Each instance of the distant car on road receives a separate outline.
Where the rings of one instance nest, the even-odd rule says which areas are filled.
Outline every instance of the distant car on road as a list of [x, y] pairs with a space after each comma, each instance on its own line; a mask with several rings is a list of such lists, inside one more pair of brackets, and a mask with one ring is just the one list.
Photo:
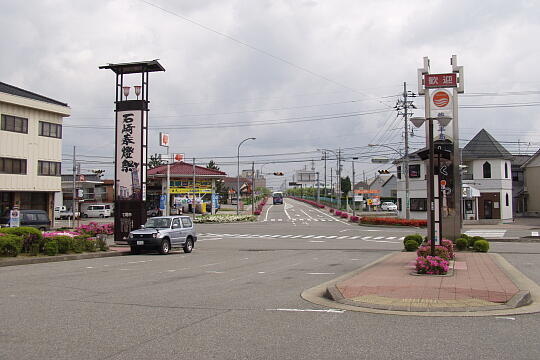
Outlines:
[[283, 204], [283, 193], [281, 192], [273, 192], [272, 197], [274, 206], [276, 204]]
[[397, 211], [397, 205], [391, 202], [383, 202], [381, 205], [381, 210], [386, 211]]
[[191, 253], [197, 238], [194, 224], [189, 216], [161, 216], [148, 219], [145, 225], [140, 229], [130, 232], [127, 241], [131, 248], [131, 252], [136, 254], [145, 249], [158, 249], [160, 253], [165, 255], [169, 253], [172, 248], [183, 248], [184, 253]]

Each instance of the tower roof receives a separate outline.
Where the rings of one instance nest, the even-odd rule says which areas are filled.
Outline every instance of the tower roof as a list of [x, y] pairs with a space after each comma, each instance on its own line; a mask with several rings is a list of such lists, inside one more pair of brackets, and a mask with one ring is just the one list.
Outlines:
[[503, 159], [512, 159], [513, 156], [494, 138], [484, 129], [481, 129], [475, 136], [462, 150], [462, 160], [485, 159], [490, 159], [494, 158]]

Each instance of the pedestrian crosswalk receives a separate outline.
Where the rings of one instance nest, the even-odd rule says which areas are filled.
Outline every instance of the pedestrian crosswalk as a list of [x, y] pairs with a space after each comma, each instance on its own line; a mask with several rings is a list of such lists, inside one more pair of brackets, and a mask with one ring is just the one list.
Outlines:
[[503, 229], [478, 229], [476, 230], [469, 230], [465, 232], [466, 235], [471, 236], [480, 236], [486, 238], [503, 238], [507, 230]]
[[281, 239], [307, 239], [312, 240], [316, 239], [321, 240], [356, 240], [372, 242], [391, 243], [401, 243], [405, 237], [389, 236], [378, 236], [374, 237], [370, 236], [355, 236], [345, 235], [341, 236], [331, 235], [315, 235], [311, 234], [307, 235], [295, 235], [287, 234], [283, 235], [279, 234], [227, 234], [205, 233], [200, 233], [198, 241], [204, 241], [206, 237], [214, 240], [217, 238], [239, 238], [237, 239], [256, 238]]

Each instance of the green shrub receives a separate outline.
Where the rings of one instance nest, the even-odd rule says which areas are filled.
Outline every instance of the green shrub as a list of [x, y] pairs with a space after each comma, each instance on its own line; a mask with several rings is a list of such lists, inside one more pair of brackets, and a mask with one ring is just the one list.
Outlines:
[[486, 239], [480, 236], [475, 236], [473, 237], [469, 237], [468, 240], [468, 246], [472, 248], [474, 248], [474, 245], [477, 240], [484, 240]]
[[461, 251], [466, 250], [468, 246], [468, 240], [465, 238], [458, 238], [455, 244], [457, 249]]
[[9, 234], [5, 234], [7, 235], [0, 236], [0, 256], [5, 256], [16, 257], [20, 253], [22, 246], [22, 241], [21, 237], [15, 235]]
[[106, 240], [102, 237], [98, 236], [96, 239], [96, 245], [100, 252], [101, 251], [106, 251], [109, 249], [107, 243], [106, 245]]
[[40, 243], [40, 250], [43, 246], [43, 237], [41, 232], [37, 229], [30, 227], [16, 227], [12, 228], [0, 228], [0, 233], [14, 235], [21, 237], [21, 250], [19, 251], [25, 252], [29, 252], [31, 247], [33, 243]]
[[404, 246], [408, 240], [413, 240], [417, 242], [418, 246], [420, 246], [421, 245], [423, 241], [423, 237], [419, 234], [415, 234], [411, 235], [407, 235], [404, 239]]
[[417, 241], [412, 239], [406, 241], [404, 246], [406, 251], [412, 252], [417, 250], [419, 246]]
[[38, 243], [32, 243], [30, 247], [29, 254], [32, 256], [37, 256], [39, 254], [40, 250], [40, 244]]
[[84, 240], [84, 250], [90, 252], [94, 252], [98, 250], [96, 239], [94, 238], [89, 237]]
[[85, 247], [85, 237], [77, 237], [73, 238], [73, 251], [76, 253], [81, 253], [84, 251]]
[[63, 235], [58, 235], [60, 236], [56, 236], [49, 238], [57, 242], [58, 246], [58, 252], [62, 254], [68, 253], [68, 252], [73, 250], [73, 242], [74, 242], [72, 237]]
[[58, 254], [58, 244], [56, 240], [51, 239], [47, 241], [44, 246], [44, 253], [49, 256], [53, 256]]
[[478, 252], [488, 252], [490, 246], [488, 241], [480, 239], [474, 242], [474, 250]]
[[460, 234], [459, 238], [462, 238], [467, 240], [471, 237], [470, 236], [464, 233]]

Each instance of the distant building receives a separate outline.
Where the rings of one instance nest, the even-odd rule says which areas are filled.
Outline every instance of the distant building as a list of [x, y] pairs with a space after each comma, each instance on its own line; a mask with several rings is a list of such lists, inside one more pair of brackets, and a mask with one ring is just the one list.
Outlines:
[[67, 104], [5, 83], [0, 82], [0, 114], [1, 118], [0, 135], [0, 212], [16, 207], [20, 209], [38, 209], [48, 211], [50, 219], [54, 218], [54, 203], [55, 193], [61, 193], [62, 131], [63, 118], [70, 116], [71, 110]]
[[524, 185], [523, 190], [519, 195], [519, 200], [522, 200], [522, 204], [523, 214], [527, 216], [540, 216], [540, 149], [535, 154], [528, 159], [521, 167], [523, 171]]
[[[255, 189], [260, 188], [266, 188], [266, 179], [262, 173], [258, 170], [255, 170], [255, 172], [254, 185]], [[252, 173], [251, 169], [246, 169], [248, 170], [242, 170], [241, 175], [239, 175], [243, 178], [249, 179], [250, 182], [252, 178]]]
[[380, 198], [388, 200], [397, 198], [397, 179], [395, 175], [391, 174], [387, 175], [379, 175], [372, 179], [369, 185], [369, 190], [379, 190], [379, 194]]
[[[483, 128], [461, 151], [462, 164], [464, 168], [462, 175], [462, 197], [463, 219], [467, 221], [489, 223], [508, 222], [513, 220], [512, 164], [513, 156], [495, 139]], [[412, 219], [427, 219], [427, 192], [426, 188], [427, 170], [427, 161], [421, 160], [417, 151], [409, 154], [409, 181], [410, 213]], [[405, 217], [405, 178], [402, 174], [402, 168], [403, 158], [395, 161], [397, 168], [397, 189], [399, 217]]]

